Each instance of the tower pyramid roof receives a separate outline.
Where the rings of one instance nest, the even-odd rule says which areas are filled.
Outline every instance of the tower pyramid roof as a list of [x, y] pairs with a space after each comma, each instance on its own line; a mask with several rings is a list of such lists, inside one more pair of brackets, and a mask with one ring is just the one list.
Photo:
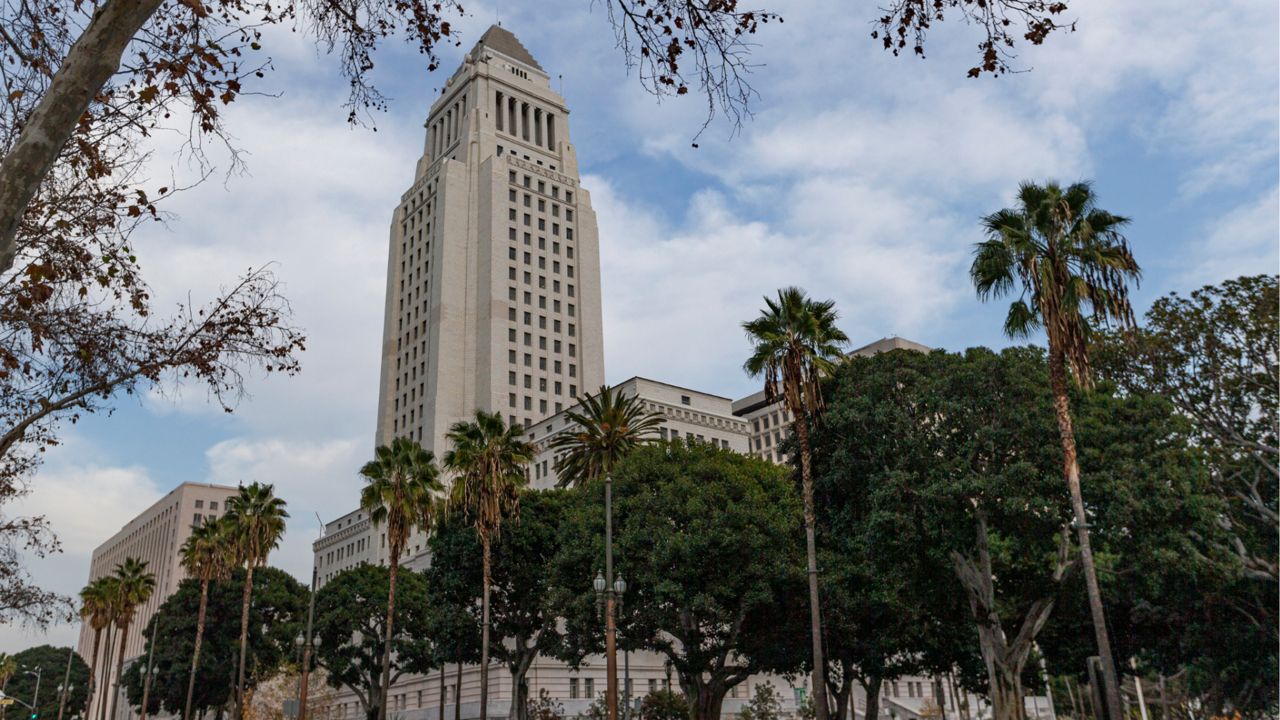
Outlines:
[[487, 47], [541, 71], [544, 70], [514, 34], [499, 25], [493, 25], [479, 38], [474, 49], [478, 49], [482, 46]]

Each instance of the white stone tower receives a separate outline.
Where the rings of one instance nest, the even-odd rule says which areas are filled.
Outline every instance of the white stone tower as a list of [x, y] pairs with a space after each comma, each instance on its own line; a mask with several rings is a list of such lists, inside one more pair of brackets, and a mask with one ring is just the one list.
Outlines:
[[425, 147], [411, 187], [403, 194], [391, 224], [383, 351], [376, 442], [383, 445], [398, 436], [409, 436], [441, 456], [448, 426], [480, 409], [500, 412], [508, 422], [530, 425], [573, 404], [576, 396], [604, 384], [599, 251], [595, 216], [588, 193], [580, 188], [575, 150], [569, 141], [567, 108], [542, 68], [513, 34], [495, 25], [482, 36], [447, 83], [427, 118]]

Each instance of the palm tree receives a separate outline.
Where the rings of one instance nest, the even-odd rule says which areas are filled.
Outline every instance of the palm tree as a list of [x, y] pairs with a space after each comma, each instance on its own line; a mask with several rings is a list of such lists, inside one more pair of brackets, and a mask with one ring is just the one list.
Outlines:
[[657, 440], [657, 429], [664, 423], [661, 415], [644, 410], [640, 398], [615, 392], [607, 386], [602, 386], [596, 395], [585, 397], [581, 402], [581, 410], [571, 409], [565, 413], [566, 419], [576, 427], [574, 431], [559, 433], [549, 446], [560, 453], [556, 463], [558, 486], [563, 487], [581, 484], [610, 474], [619, 461], [637, 447]]
[[111, 695], [109, 717], [115, 718], [116, 707], [122, 675], [129, 627], [137, 608], [149, 600], [156, 585], [155, 574], [147, 571], [148, 562], [130, 556], [124, 562], [117, 565], [114, 574], [115, 581], [114, 586], [115, 594], [113, 606], [114, 614], [113, 620], [118, 629], [119, 641], [115, 677], [115, 688]]
[[365, 464], [360, 471], [369, 483], [361, 491], [361, 508], [368, 513], [375, 527], [385, 525], [389, 556], [389, 582], [381, 685], [378, 702], [378, 719], [386, 720], [391, 668], [391, 649], [394, 630], [395, 592], [400, 561], [410, 534], [415, 529], [428, 533], [436, 520], [437, 494], [443, 491], [433, 453], [424, 449], [418, 442], [404, 437], [392, 439], [390, 446], [379, 446], [375, 451], [375, 459]]
[[1088, 520], [1082, 499], [1078, 461], [1068, 395], [1068, 370], [1085, 390], [1091, 386], [1088, 343], [1094, 328], [1114, 324], [1126, 329], [1134, 326], [1133, 312], [1128, 299], [1128, 282], [1139, 282], [1142, 273], [1121, 231], [1129, 220], [1096, 207], [1096, 196], [1088, 182], [1079, 182], [1064, 188], [1052, 182], [1042, 186], [1026, 181], [1019, 186], [1017, 207], [1000, 210], [982, 219], [988, 239], [976, 245], [970, 275], [980, 299], [998, 298], [1019, 291], [1006, 316], [1004, 332], [1011, 337], [1025, 337], [1043, 327], [1047, 335], [1051, 389], [1063, 452], [1064, 477], [1069, 488], [1095, 634], [1104, 673], [1109, 714], [1112, 720], [1119, 720], [1122, 712], [1117, 679], [1090, 543]]
[[806, 544], [813, 660], [812, 693], [816, 720], [827, 720], [828, 713], [815, 542], [815, 519], [809, 434], [809, 422], [819, 417], [824, 407], [820, 384], [822, 378], [842, 356], [849, 339], [836, 325], [837, 316], [833, 301], [814, 301], [798, 287], [787, 287], [778, 291], [776, 300], [764, 297], [766, 307], [757, 319], [742, 323], [753, 349], [743, 368], [751, 377], [764, 377], [766, 401], [771, 403], [781, 399], [792, 418], [792, 428], [799, 444]]
[[182, 565], [188, 575], [200, 581], [201, 593], [197, 617], [196, 634], [183, 716], [183, 720], [190, 720], [194, 688], [205, 625], [209, 587], [212, 581], [226, 579], [235, 561], [235, 550], [230, 536], [228, 522], [210, 517], [201, 524], [194, 527], [180, 550]]
[[482, 638], [480, 674], [480, 718], [487, 719], [489, 638], [489, 601], [491, 581], [491, 544], [506, 517], [518, 518], [519, 490], [527, 483], [527, 466], [536, 453], [535, 447], [523, 439], [524, 429], [518, 425], [506, 426], [499, 414], [476, 411], [473, 420], [457, 422], [451, 426], [446, 436], [451, 446], [444, 458], [444, 465], [456, 474], [450, 493], [450, 503], [460, 509], [464, 517], [475, 529], [482, 548], [483, 568], [482, 593]]
[[606, 665], [606, 712], [608, 720], [617, 720], [616, 624], [613, 585], [612, 522], [612, 473], [617, 464], [636, 447], [655, 441], [657, 430], [664, 420], [660, 415], [646, 411], [639, 397], [625, 395], [602, 385], [596, 395], [581, 400], [581, 410], [575, 409], [566, 412], [567, 419], [577, 426], [574, 430], [560, 433], [551, 441], [550, 448], [559, 451], [556, 466], [559, 487], [578, 485], [604, 477], [605, 524], [605, 599]]
[[101, 636], [104, 629], [110, 624], [112, 615], [112, 602], [115, 592], [110, 575], [91, 582], [80, 591], [81, 602], [80, 617], [94, 632], [93, 648], [90, 664], [88, 700], [84, 716], [88, 717], [96, 682]]
[[248, 486], [241, 486], [237, 494], [227, 501], [224, 518], [235, 546], [237, 564], [243, 563], [246, 568], [242, 597], [242, 608], [237, 676], [235, 717], [242, 717], [244, 702], [245, 670], [247, 654], [249, 615], [254, 571], [257, 566], [264, 564], [270, 552], [278, 547], [285, 530], [285, 522], [289, 515], [285, 509], [285, 501], [275, 496], [272, 485], [255, 482]]

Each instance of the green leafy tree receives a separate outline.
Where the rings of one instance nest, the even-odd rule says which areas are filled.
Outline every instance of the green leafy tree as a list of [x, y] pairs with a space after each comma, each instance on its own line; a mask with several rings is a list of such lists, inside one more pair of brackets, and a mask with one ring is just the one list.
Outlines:
[[1110, 720], [1122, 720], [1118, 680], [1089, 535], [1089, 523], [1082, 497], [1079, 462], [1070, 408], [1068, 370], [1083, 388], [1091, 387], [1089, 341], [1097, 327], [1116, 324], [1125, 329], [1134, 326], [1133, 312], [1128, 299], [1128, 283], [1140, 280], [1140, 269], [1121, 231], [1129, 220], [1098, 208], [1092, 187], [1083, 181], [1064, 188], [1052, 182], [1041, 185], [1025, 181], [1019, 189], [1017, 206], [990, 214], [982, 220], [988, 239], [976, 246], [970, 275], [980, 299], [999, 298], [1018, 290], [1019, 298], [1011, 304], [1003, 329], [1010, 337], [1023, 338], [1042, 328], [1047, 336], [1050, 381], [1063, 456], [1063, 471], [1071, 497], [1080, 552], [1106, 688], [1106, 703]]
[[[520, 522], [503, 524], [499, 541], [493, 545], [490, 608], [491, 633], [489, 655], [506, 665], [511, 675], [514, 699], [510, 713], [511, 720], [526, 720], [531, 699], [526, 675], [539, 655], [561, 656], [564, 639], [559, 628], [559, 618], [550, 577], [554, 560], [560, 548], [560, 530], [570, 498], [567, 490], [523, 491], [520, 501]], [[480, 605], [479, 580], [482, 573], [482, 551], [475, 533], [458, 519], [440, 525], [431, 541], [432, 567], [426, 572], [431, 595], [446, 601], [435, 609], [467, 616], [474, 627], [480, 624], [474, 614]]]
[[499, 535], [504, 520], [518, 518], [520, 489], [528, 483], [527, 466], [536, 454], [534, 446], [525, 440], [523, 428], [517, 425], [506, 426], [500, 414], [476, 411], [473, 420], [454, 423], [446, 436], [450, 446], [445, 456], [445, 466], [455, 473], [449, 502], [474, 530], [482, 547], [481, 654], [480, 677], [480, 717], [487, 717], [488, 687], [488, 662], [490, 639], [491, 546]]
[[[196, 684], [191, 707], [195, 717], [209, 712], [220, 714], [233, 705], [239, 647], [239, 635], [245, 568], [234, 568], [225, 578], [210, 581], [206, 597], [200, 579], [190, 576], [180, 583], [175, 593], [166, 599], [144, 629], [145, 653], [151, 653], [150, 640], [153, 629], [157, 640], [152, 657], [153, 677], [148, 703], [148, 715], [168, 714], [176, 716], [185, 711], [200, 608], [203, 596], [206, 611], [197, 674], [202, 680]], [[252, 591], [247, 655], [248, 677], [255, 683], [271, 677], [295, 658], [294, 638], [302, 631], [310, 591], [289, 574], [270, 566], [257, 568]], [[130, 706], [141, 708], [145, 663], [132, 663], [126, 671], [124, 681]]]
[[148, 562], [130, 556], [116, 566], [114, 574], [113, 622], [118, 629], [118, 651], [116, 665], [116, 687], [110, 698], [110, 714], [103, 717], [114, 717], [124, 670], [125, 650], [129, 627], [138, 607], [148, 601], [156, 585], [156, 576], [147, 570]]
[[[698, 442], [675, 442], [638, 448], [614, 469], [617, 517], [615, 546], [629, 583], [619, 620], [623, 649], [648, 649], [664, 655], [676, 673], [695, 720], [718, 719], [725, 692], [765, 666], [762, 659], [780, 640], [775, 618], [783, 614], [784, 586], [799, 582], [800, 558], [794, 539], [800, 522], [800, 507], [783, 468]], [[574, 490], [575, 503], [565, 521], [561, 552], [555, 563], [555, 584], [563, 596], [556, 601], [566, 615], [570, 663], [600, 649], [595, 595], [587, 572], [601, 552], [603, 517], [594, 481]]]
[[739, 714], [739, 720], [780, 720], [782, 713], [781, 696], [771, 683], [757, 683], [750, 700], [742, 708]]
[[1186, 298], [1175, 293], [1157, 300], [1146, 314], [1138, 332], [1106, 336], [1100, 344], [1104, 373], [1130, 392], [1160, 394], [1192, 421], [1197, 443], [1206, 450], [1219, 492], [1228, 502], [1229, 549], [1238, 556], [1246, 574], [1273, 587], [1280, 578], [1277, 563], [1280, 556], [1280, 422], [1280, 309], [1280, 278], [1273, 274], [1243, 277], [1195, 290]]
[[[21, 651], [12, 655], [14, 670], [5, 687], [5, 693], [26, 703], [31, 703], [34, 697], [36, 677], [29, 673], [40, 672], [40, 696], [33, 712], [41, 720], [53, 720], [58, 717], [60, 706], [64, 709], [64, 717], [71, 718], [87, 703], [89, 696], [90, 669], [72, 648], [43, 645]], [[69, 655], [71, 662], [68, 685], [64, 706], [61, 688], [67, 671]], [[26, 708], [17, 708], [25, 712]]]
[[100, 643], [103, 631], [110, 625], [112, 612], [111, 605], [116, 592], [111, 586], [114, 581], [110, 576], [105, 576], [89, 583], [80, 591], [81, 603], [80, 616], [84, 622], [94, 633], [90, 663], [90, 673], [85, 704], [85, 717], [89, 712], [89, 704], [96, 689], [98, 660], [100, 656]]
[[799, 447], [807, 561], [813, 673], [811, 685], [816, 701], [816, 720], [829, 720], [824, 675], [826, 666], [822, 643], [822, 621], [817, 564], [816, 525], [811, 466], [810, 437], [811, 423], [817, 420], [824, 408], [820, 379], [831, 370], [841, 357], [849, 338], [835, 325], [838, 318], [833, 301], [812, 301], [800, 288], [789, 287], [778, 291], [777, 299], [764, 298], [766, 309], [754, 320], [742, 323], [753, 351], [743, 367], [750, 376], [764, 378], [766, 402], [781, 401], [792, 418], [792, 430]]
[[209, 587], [213, 581], [226, 579], [235, 563], [236, 548], [229, 532], [230, 526], [226, 521], [209, 518], [193, 528], [180, 550], [182, 565], [188, 576], [196, 579], [200, 584], [200, 597], [186, 698], [182, 716], [184, 720], [190, 720], [206, 616]]
[[662, 416], [645, 410], [639, 397], [627, 396], [602, 384], [597, 394], [582, 398], [581, 407], [566, 411], [565, 416], [572, 429], [563, 431], [554, 436], [550, 445], [557, 453], [556, 469], [560, 488], [575, 485], [606, 476], [633, 449], [658, 440], [658, 429], [663, 423]]
[[368, 513], [374, 527], [385, 527], [389, 557], [389, 577], [382, 663], [382, 683], [376, 704], [378, 720], [386, 720], [388, 692], [391, 680], [391, 654], [395, 615], [396, 591], [401, 559], [411, 532], [415, 530], [428, 533], [434, 524], [440, 502], [438, 498], [443, 489], [433, 454], [411, 438], [394, 438], [389, 446], [379, 446], [375, 451], [375, 459], [365, 464], [359, 473], [368, 481], [361, 493], [361, 508]]
[[249, 627], [250, 604], [255, 568], [265, 565], [271, 551], [278, 547], [285, 531], [285, 521], [289, 517], [284, 500], [275, 496], [273, 485], [255, 482], [248, 486], [241, 486], [236, 495], [228, 499], [224, 519], [235, 542], [237, 559], [246, 569], [243, 581], [240, 641], [240, 650], [237, 668], [235, 717], [241, 717], [243, 710]]
[[[389, 569], [382, 566], [362, 565], [340, 572], [316, 593], [315, 634], [320, 639], [316, 661], [328, 671], [328, 683], [335, 688], [345, 686], [353, 692], [370, 720], [377, 719], [383, 684], [385, 641], [387, 633], [390, 581]], [[406, 673], [427, 673], [434, 665], [435, 652], [430, 632], [430, 615], [433, 611], [426, 591], [427, 583], [422, 574], [402, 568], [399, 579], [400, 602], [396, 603], [392, 624], [391, 684]]]
[[639, 712], [641, 720], [688, 720], [690, 716], [688, 704], [683, 694], [670, 690], [660, 689], [655, 691], [647, 693], [641, 701]]

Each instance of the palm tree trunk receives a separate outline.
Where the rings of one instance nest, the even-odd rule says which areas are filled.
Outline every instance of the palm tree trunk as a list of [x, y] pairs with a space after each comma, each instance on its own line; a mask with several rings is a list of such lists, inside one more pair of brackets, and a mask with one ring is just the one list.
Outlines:
[[120, 639], [116, 667], [114, 687], [111, 692], [110, 701], [110, 711], [108, 717], [113, 720], [115, 718], [122, 677], [125, 651], [127, 642], [127, 634], [131, 618], [126, 617], [120, 628]]
[[93, 698], [96, 688], [98, 660], [102, 630], [103, 629], [99, 628], [94, 631], [94, 638], [89, 677], [88, 698], [86, 702], [84, 717], [89, 717], [91, 710]]
[[456, 668], [456, 675], [454, 693], [454, 720], [461, 720], [460, 701], [460, 695], [463, 666], [459, 661]]
[[242, 615], [241, 619], [239, 657], [235, 697], [236, 705], [234, 712], [234, 717], [241, 718], [243, 713], [245, 678], [245, 670], [247, 654], [247, 641], [254, 566], [254, 561], [250, 560], [247, 564], [247, 568], [242, 597]]
[[811, 458], [807, 420], [802, 407], [792, 410], [795, 417], [794, 427], [800, 447], [802, 472], [802, 490], [804, 505], [804, 513], [813, 662], [813, 670], [811, 681], [815, 714], [815, 720], [828, 720], [828, 712], [825, 673], [826, 669], [822, 644], [822, 632], [815, 535], [815, 514], [811, 468]]
[[1082, 498], [1080, 474], [1068, 395], [1065, 363], [1061, 350], [1050, 352], [1049, 365], [1054, 406], [1063, 450], [1064, 473], [1070, 493], [1087, 592], [1104, 679], [1107, 710], [1110, 720], [1122, 720], [1123, 714], [1119, 693], [1119, 685], [1091, 548], [1088, 521]]
[[201, 597], [198, 610], [196, 634], [183, 716], [183, 720], [190, 720], [194, 689], [206, 617], [209, 580], [205, 579], [201, 584]]
[[98, 715], [101, 720], [105, 720], [108, 697], [110, 690], [110, 672], [113, 643], [116, 636], [116, 629], [113, 621], [107, 625], [106, 644], [103, 650], [101, 693]]
[[481, 537], [483, 560], [482, 609], [482, 638], [480, 676], [480, 720], [487, 720], [488, 682], [488, 669], [490, 622], [489, 606], [491, 575], [491, 565], [490, 542], [488, 536]]
[[390, 677], [391, 648], [394, 629], [395, 592], [399, 566], [399, 548], [393, 545], [390, 550], [388, 599], [385, 626], [385, 634], [384, 647], [381, 661], [382, 665], [378, 707], [378, 720], [386, 720]]

